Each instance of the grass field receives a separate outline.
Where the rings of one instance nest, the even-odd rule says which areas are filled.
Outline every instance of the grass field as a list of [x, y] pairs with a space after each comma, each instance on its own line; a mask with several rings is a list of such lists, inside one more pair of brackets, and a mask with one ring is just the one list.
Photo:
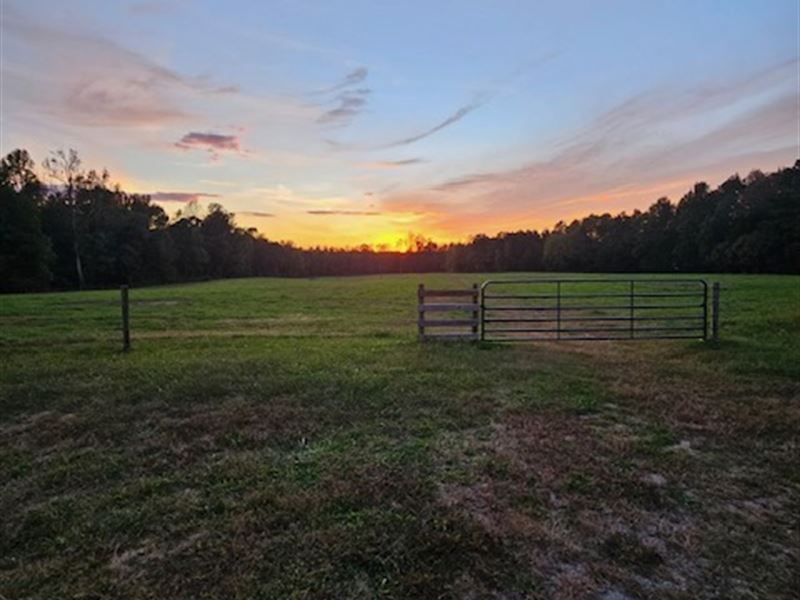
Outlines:
[[799, 589], [800, 277], [722, 276], [722, 343], [690, 341], [502, 344], [421, 344], [416, 341], [416, 284], [456, 288], [486, 278], [479, 275], [412, 275], [308, 280], [253, 279], [131, 290], [132, 352], [120, 353], [118, 291], [0, 296], [0, 598], [200, 597], [343, 598], [793, 598]]

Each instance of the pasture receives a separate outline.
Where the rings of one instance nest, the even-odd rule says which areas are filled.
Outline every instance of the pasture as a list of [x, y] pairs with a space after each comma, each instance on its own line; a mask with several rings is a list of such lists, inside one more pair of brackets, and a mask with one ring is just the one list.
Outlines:
[[545, 342], [518, 344], [419, 343], [416, 338], [417, 283], [436, 288], [464, 288], [489, 276], [474, 273], [343, 278], [234, 280], [131, 290], [132, 351], [120, 353], [118, 291], [0, 296], [0, 598], [199, 597], [326, 598], [791, 598], [796, 594], [798, 560], [800, 381], [800, 276], [712, 276], [723, 284], [721, 341]]

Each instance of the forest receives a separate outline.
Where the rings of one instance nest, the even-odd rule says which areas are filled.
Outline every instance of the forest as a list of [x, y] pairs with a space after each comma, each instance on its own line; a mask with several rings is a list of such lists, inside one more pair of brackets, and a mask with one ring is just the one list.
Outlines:
[[255, 276], [305, 277], [414, 272], [556, 271], [561, 272], [679, 272], [800, 273], [800, 159], [791, 167], [767, 174], [755, 170], [743, 178], [734, 174], [716, 189], [699, 182], [676, 203], [661, 197], [646, 210], [631, 213], [591, 215], [541, 231], [523, 229], [494, 236], [476, 235], [469, 242], [441, 245], [421, 239], [409, 252], [379, 251], [365, 245], [358, 248], [300, 247], [267, 239], [254, 229], [242, 229], [221, 204], [210, 204], [205, 213], [185, 209], [172, 218], [147, 195], [128, 193], [113, 184], [107, 171], [84, 170], [76, 151], [55, 151], [41, 164], [45, 177], [40, 177], [28, 152], [18, 148], [0, 161], [0, 292], [16, 292], [100, 288], [122, 284], [143, 285]]

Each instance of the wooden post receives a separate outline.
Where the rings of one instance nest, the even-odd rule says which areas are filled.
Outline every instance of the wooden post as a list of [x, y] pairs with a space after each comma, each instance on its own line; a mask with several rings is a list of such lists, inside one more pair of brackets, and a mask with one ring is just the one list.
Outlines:
[[719, 318], [720, 296], [720, 286], [719, 282], [714, 282], [712, 286], [712, 341], [717, 342], [719, 341]]
[[[472, 313], [472, 317], [475, 322], [471, 328], [472, 333], [477, 340], [478, 336], [478, 327], [479, 311], [475, 309]], [[472, 288], [474, 291], [472, 298], [473, 303], [477, 306], [479, 302], [479, 292], [477, 283], [473, 283]]]
[[126, 352], [130, 350], [130, 340], [129, 317], [129, 289], [127, 285], [122, 285], [120, 289], [121, 295], [122, 328], [123, 336], [123, 351]]
[[559, 340], [561, 339], [561, 281], [557, 281], [557, 296], [556, 300], [557, 304], [556, 306], [557, 314], [556, 313], [557, 319], [556, 339]]
[[629, 333], [630, 339], [634, 339], [634, 329], [635, 307], [634, 301], [635, 287], [635, 282], [631, 279], [629, 286], [630, 287], [629, 294], [629, 317], [630, 321], [629, 326]]
[[707, 282], [703, 281], [703, 292], [703, 333], [702, 335], [703, 341], [708, 341], [709, 337], [709, 332], [708, 305], [709, 299]]
[[418, 337], [420, 341], [424, 340], [425, 335], [424, 320], [424, 310], [423, 308], [425, 296], [424, 288], [424, 284], [420, 283], [418, 287]]

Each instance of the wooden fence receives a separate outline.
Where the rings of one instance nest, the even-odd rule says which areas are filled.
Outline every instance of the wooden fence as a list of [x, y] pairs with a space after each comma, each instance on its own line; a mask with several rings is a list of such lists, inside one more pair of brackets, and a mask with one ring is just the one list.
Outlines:
[[[426, 289], [422, 283], [418, 288], [418, 334], [420, 340], [479, 340], [480, 310], [479, 300], [480, 290], [477, 284], [473, 284], [472, 288], [459, 290], [438, 290]], [[430, 299], [438, 300], [444, 298], [445, 302], [435, 301], [431, 303]], [[427, 313], [436, 313], [430, 318]], [[457, 302], [458, 299], [464, 299], [464, 302]]]

